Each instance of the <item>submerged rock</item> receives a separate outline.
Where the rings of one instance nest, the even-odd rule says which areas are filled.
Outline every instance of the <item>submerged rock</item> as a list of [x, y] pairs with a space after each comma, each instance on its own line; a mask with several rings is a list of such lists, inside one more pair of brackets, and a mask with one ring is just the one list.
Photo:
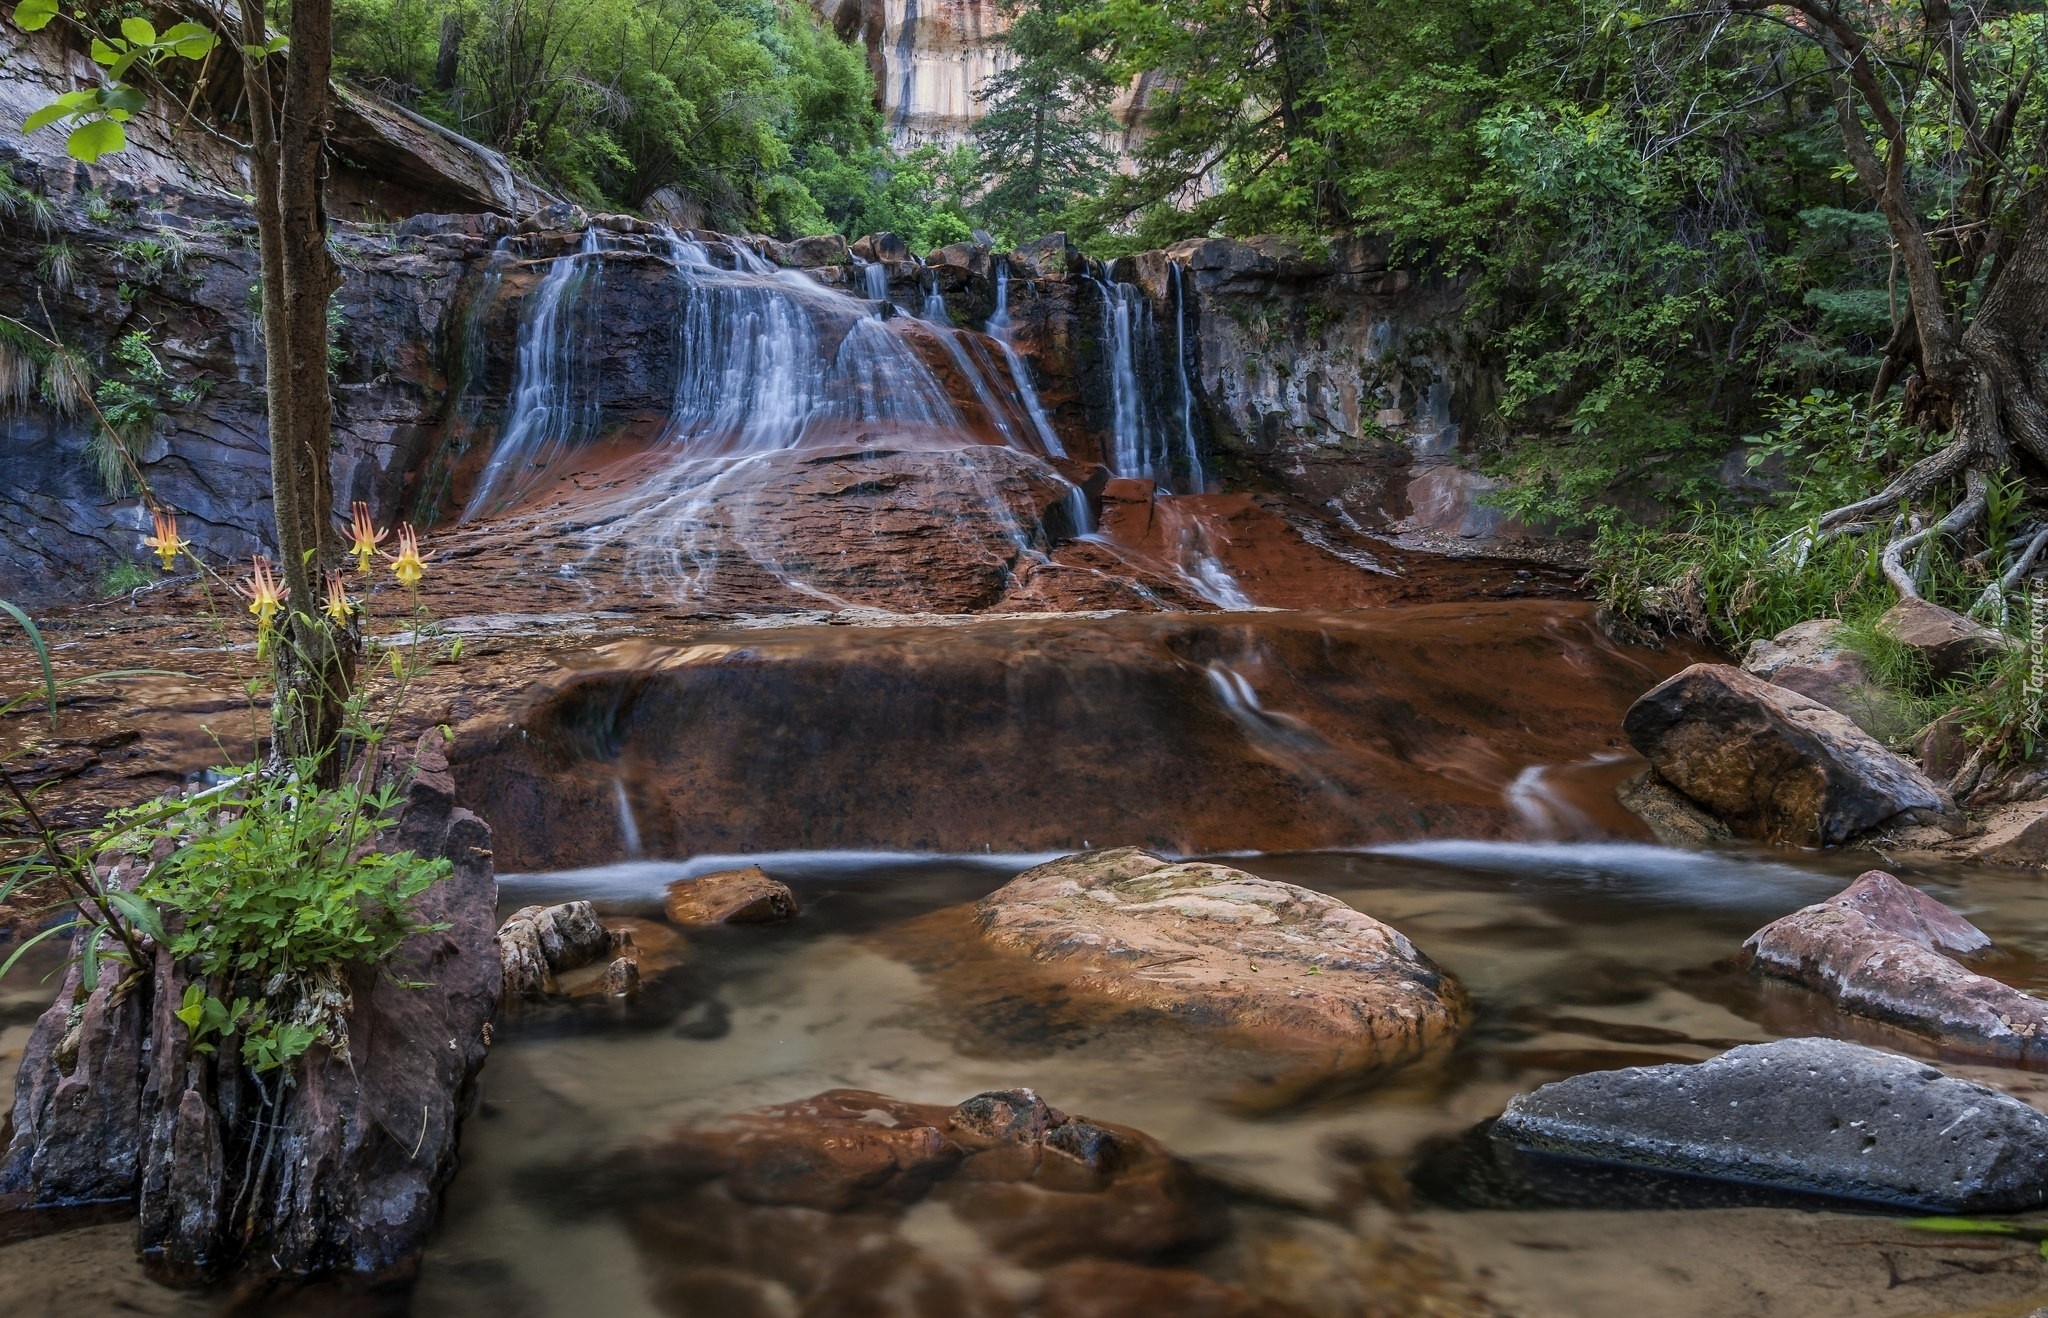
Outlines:
[[1990, 938], [1949, 908], [1884, 872], [1871, 870], [1833, 897], [1790, 914], [1753, 934], [1744, 946], [1754, 970], [1823, 992], [1846, 1012], [1890, 1023], [1938, 1040], [1946, 1046], [2009, 1061], [2036, 1061], [2048, 1056], [2048, 1003], [1967, 968], [1952, 958], [1987, 951]]
[[1916, 767], [1883, 747], [1845, 716], [1812, 699], [1727, 665], [1696, 664], [1653, 688], [1630, 707], [1623, 724], [1631, 743], [1650, 760], [1659, 776], [1741, 836], [1779, 843], [1831, 846], [1910, 812], [1953, 818], [1954, 803]]
[[725, 924], [771, 923], [797, 917], [799, 905], [789, 888], [755, 865], [742, 869], [717, 872], [671, 883], [666, 890], [665, 910], [670, 921], [686, 927]]
[[2018, 1211], [2048, 1201], [2048, 1116], [1993, 1088], [1949, 1077], [1923, 1062], [1846, 1042], [1808, 1038], [1742, 1046], [1702, 1063], [1641, 1067], [1576, 1076], [1514, 1099], [1493, 1129], [1494, 1137], [1530, 1151], [1943, 1213]]
[[1658, 842], [1666, 846], [1689, 849], [1700, 849], [1732, 841], [1732, 835], [1726, 827], [1648, 770], [1625, 780], [1616, 790], [1616, 799], [1626, 809], [1648, 826]]
[[[1060, 1271], [1085, 1260], [1143, 1261], [1213, 1243], [1227, 1227], [1218, 1191], [1144, 1133], [1062, 1113], [1025, 1088], [980, 1094], [955, 1107], [910, 1103], [868, 1091], [836, 1090], [677, 1131], [660, 1143], [623, 1152], [615, 1162], [629, 1183], [606, 1194], [620, 1205], [657, 1276], [656, 1292], [675, 1313], [711, 1313], [692, 1284], [714, 1269], [732, 1294], [754, 1294], [766, 1283], [782, 1290], [789, 1308], [830, 1301], [832, 1313], [1009, 1313], [1024, 1269]], [[922, 1233], [897, 1228], [926, 1199], [981, 1239], [988, 1265], [961, 1269], [956, 1250], [929, 1251]], [[1174, 1272], [1149, 1291], [1155, 1303], [1188, 1288]], [[904, 1286], [937, 1304], [897, 1307]], [[1135, 1302], [1142, 1277], [1123, 1276], [1119, 1287]], [[1121, 1303], [1107, 1313], [1161, 1312]]]
[[1463, 1022], [1466, 1001], [1458, 985], [1396, 930], [1332, 897], [1211, 863], [1170, 863], [1136, 848], [1073, 855], [1026, 872], [977, 904], [974, 925], [989, 945], [1059, 974], [1066, 994], [1158, 1011], [1196, 1029], [1237, 1032], [1269, 1047], [1315, 1055], [1321, 1069], [1337, 1072], [1405, 1062], [1454, 1035]]

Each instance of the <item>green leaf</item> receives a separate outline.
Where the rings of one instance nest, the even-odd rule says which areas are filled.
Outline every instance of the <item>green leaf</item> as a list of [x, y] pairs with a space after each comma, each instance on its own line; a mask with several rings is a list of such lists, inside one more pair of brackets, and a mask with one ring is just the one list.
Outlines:
[[82, 922], [75, 919], [45, 930], [22, 942], [4, 962], [0, 964], [0, 978], [4, 978], [24, 953], [39, 943], [58, 934], [67, 932], [75, 928]]
[[[109, 68], [109, 76], [116, 80], [122, 79], [130, 68], [143, 52], [139, 50], [131, 50], [116, 59]], [[128, 88], [118, 87], [109, 94], [108, 100]]]
[[67, 138], [66, 152], [83, 163], [92, 164], [104, 156], [124, 149], [127, 144], [125, 131], [119, 123], [109, 117], [82, 122]]
[[173, 1014], [192, 1031], [197, 1031], [204, 1009], [204, 991], [199, 983], [190, 983], [185, 990], [180, 1008]]
[[39, 661], [48, 702], [51, 727], [55, 729], [57, 722], [57, 688], [47, 646], [37, 626], [19, 607], [5, 600], [0, 600], [0, 610], [13, 617], [26, 633]]
[[129, 17], [121, 21], [121, 32], [125, 38], [136, 45], [149, 46], [156, 44], [158, 38], [154, 26], [146, 19], [139, 17]]
[[122, 55], [122, 51], [96, 36], [91, 42], [90, 54], [94, 62], [104, 65], [113, 65]]
[[16, 25], [25, 31], [32, 32], [40, 30], [56, 17], [58, 10], [57, 0], [22, 0], [15, 8], [13, 17]]
[[149, 900], [135, 893], [122, 890], [110, 890], [107, 894], [109, 902], [123, 913], [135, 928], [139, 929], [160, 945], [168, 941], [160, 914]]
[[37, 131], [66, 117], [72, 112], [60, 103], [54, 103], [40, 108], [23, 121], [22, 132], [26, 134]]
[[195, 60], [203, 58], [217, 46], [219, 40], [214, 33], [202, 25], [187, 21], [176, 24], [162, 34], [160, 41], [171, 46], [176, 54], [187, 59]]
[[84, 943], [81, 964], [81, 980], [84, 987], [89, 993], [99, 988], [99, 931], [95, 928], [88, 931]]
[[1968, 1234], [1996, 1234], [2005, 1235], [2016, 1234], [2021, 1228], [2009, 1222], [1937, 1216], [1912, 1219], [1904, 1224], [1910, 1228], [1934, 1232]]
[[142, 90], [131, 85], [122, 84], [109, 89], [102, 100], [109, 112], [116, 111], [132, 113], [142, 111], [147, 104], [146, 97]]

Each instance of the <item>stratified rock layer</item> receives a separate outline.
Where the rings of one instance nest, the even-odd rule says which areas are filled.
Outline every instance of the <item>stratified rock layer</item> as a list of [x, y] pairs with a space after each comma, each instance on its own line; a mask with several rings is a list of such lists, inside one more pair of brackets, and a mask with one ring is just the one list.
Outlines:
[[1991, 942], [1981, 931], [1942, 904], [1881, 871], [1869, 871], [1841, 893], [1793, 913], [1757, 931], [1744, 945], [1755, 970], [1798, 983], [1826, 994], [1845, 1011], [1909, 1029], [1957, 1050], [2007, 1061], [2035, 1061], [2048, 1057], [2048, 1003], [1969, 969], [1952, 958], [1987, 951]]
[[1950, 815], [1954, 805], [1916, 767], [1882, 747], [1845, 716], [1816, 701], [1726, 665], [1696, 664], [1645, 693], [1628, 711], [1623, 727], [1631, 743], [1650, 759], [1659, 776], [1728, 825], [1739, 836], [1799, 845], [1834, 845], [1911, 810]]
[[1625, 1069], [1575, 1076], [1514, 1099], [1493, 1129], [1495, 1137], [1532, 1151], [1935, 1212], [2003, 1212], [2029, 1208], [2048, 1200], [2048, 1116], [1997, 1090], [1944, 1075], [1923, 1062], [1850, 1043], [1810, 1038], [1739, 1047], [1706, 1062]]
[[1457, 984], [1397, 931], [1331, 897], [1212, 863], [1170, 863], [1135, 848], [1068, 857], [1027, 871], [979, 903], [974, 921], [988, 943], [1064, 974], [1066, 993], [1156, 1010], [1192, 1026], [1244, 1034], [1283, 1051], [1321, 1053], [1327, 1070], [1339, 1072], [1406, 1061], [1453, 1036], [1464, 1018], [1464, 998]]

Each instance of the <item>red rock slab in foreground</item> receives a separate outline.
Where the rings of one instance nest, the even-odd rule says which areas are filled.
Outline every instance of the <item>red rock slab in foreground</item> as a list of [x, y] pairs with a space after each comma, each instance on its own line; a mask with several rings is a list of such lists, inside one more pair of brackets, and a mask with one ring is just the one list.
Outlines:
[[1826, 995], [1845, 1012], [1900, 1026], [1960, 1053], [2034, 1065], [2048, 1063], [2048, 1003], [1967, 968], [1952, 957], [1986, 951], [1991, 941], [1961, 916], [1886, 872], [1869, 871], [1841, 893], [1782, 918], [1753, 934], [1744, 947], [1756, 972], [1797, 983]]

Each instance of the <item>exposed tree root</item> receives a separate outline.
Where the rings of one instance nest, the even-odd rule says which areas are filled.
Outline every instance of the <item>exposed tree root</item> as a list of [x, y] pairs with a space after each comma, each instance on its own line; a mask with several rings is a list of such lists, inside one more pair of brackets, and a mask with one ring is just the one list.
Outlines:
[[1966, 494], [1962, 501], [1939, 521], [1889, 542], [1881, 553], [1881, 566], [1885, 576], [1902, 598], [1920, 598], [1920, 592], [1915, 572], [1907, 570], [1902, 560], [1905, 551], [1938, 535], [1954, 535], [1973, 525], [1984, 516], [1988, 501], [1989, 479], [1983, 472], [1972, 468], [1965, 474]]

